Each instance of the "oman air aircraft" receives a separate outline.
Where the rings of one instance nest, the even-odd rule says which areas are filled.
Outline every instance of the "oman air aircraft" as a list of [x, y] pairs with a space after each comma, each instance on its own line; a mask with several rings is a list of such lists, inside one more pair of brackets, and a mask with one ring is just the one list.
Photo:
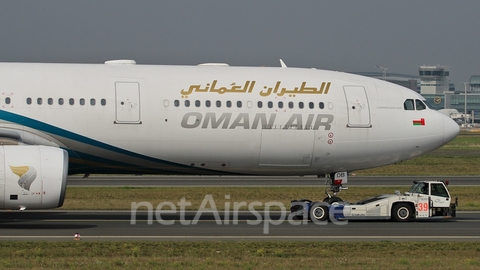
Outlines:
[[412, 90], [384, 81], [346, 73], [313, 69], [279, 67], [234, 67], [223, 64], [205, 64], [197, 66], [171, 66], [137, 65], [133, 60], [116, 60], [98, 64], [0, 63], [0, 209], [41, 209], [58, 207], [63, 204], [68, 174], [156, 174], [179, 175], [258, 175], [279, 176], [322, 175], [331, 176], [331, 191], [338, 191], [343, 183], [333, 180], [335, 173], [347, 172], [391, 164], [414, 158], [438, 148], [452, 140], [459, 132], [459, 126], [447, 116], [430, 108], [423, 97]]

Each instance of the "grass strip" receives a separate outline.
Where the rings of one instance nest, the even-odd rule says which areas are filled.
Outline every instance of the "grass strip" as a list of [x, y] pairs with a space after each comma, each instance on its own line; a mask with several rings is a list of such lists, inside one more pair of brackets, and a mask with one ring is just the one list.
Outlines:
[[[198, 187], [68, 187], [64, 206], [60, 209], [69, 210], [130, 210], [133, 202], [148, 202], [154, 207], [163, 202], [171, 202], [176, 205], [183, 198], [192, 203], [186, 210], [198, 210], [206, 195], [211, 195], [217, 209], [221, 210], [225, 209], [225, 204], [229, 203], [231, 210], [235, 202], [244, 202], [248, 205], [252, 202], [259, 202], [263, 205], [267, 202], [281, 202], [289, 209], [291, 199], [308, 199], [321, 201], [325, 196], [323, 187]], [[459, 202], [458, 210], [480, 210], [480, 187], [474, 186], [450, 186], [449, 189], [452, 197], [459, 197]], [[381, 194], [392, 194], [396, 190], [403, 192], [408, 191], [409, 187], [404, 186], [396, 187], [379, 187], [353, 187], [347, 191], [343, 191], [338, 195], [346, 201], [354, 202]], [[248, 210], [244, 206], [241, 210]]]
[[300, 269], [480, 269], [480, 243], [476, 242], [323, 242], [283, 241], [217, 241], [161, 242], [145, 241], [141, 242], [105, 241], [74, 241], [69, 242], [40, 242], [2, 241], [0, 248], [0, 268], [8, 269], [157, 269]]

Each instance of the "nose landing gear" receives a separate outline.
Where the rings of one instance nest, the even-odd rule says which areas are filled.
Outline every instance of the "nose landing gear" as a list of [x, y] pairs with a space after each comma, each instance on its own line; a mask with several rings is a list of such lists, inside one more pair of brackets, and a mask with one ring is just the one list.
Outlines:
[[[347, 183], [347, 179], [348, 173], [346, 172], [336, 172], [338, 173], [333, 173], [327, 176], [326, 179], [326, 184], [331, 186], [330, 187], [325, 189], [325, 194], [328, 196], [322, 201], [331, 204], [335, 202], [340, 202], [344, 201], [341, 198], [337, 197], [337, 193], [341, 191], [342, 190], [346, 190], [349, 188], [342, 185]], [[331, 192], [332, 194], [328, 193]]]
[[[294, 216], [300, 219], [307, 220], [325, 221], [332, 218], [329, 212], [332, 206], [332, 204], [342, 202], [344, 201], [339, 197], [337, 197], [337, 193], [348, 188], [343, 186], [343, 184], [347, 183], [347, 172], [339, 172], [337, 173], [333, 173], [326, 176], [326, 184], [331, 186], [325, 189], [325, 194], [328, 196], [323, 199], [323, 202], [307, 200], [306, 199], [300, 200], [292, 200], [290, 209]], [[318, 177], [324, 177], [319, 175]]]

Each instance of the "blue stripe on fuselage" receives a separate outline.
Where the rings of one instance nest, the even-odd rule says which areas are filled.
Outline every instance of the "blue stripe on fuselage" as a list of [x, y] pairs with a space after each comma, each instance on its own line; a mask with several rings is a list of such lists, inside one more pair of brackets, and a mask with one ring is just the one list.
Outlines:
[[[128, 156], [150, 161], [173, 167], [180, 168], [188, 171], [190, 170], [195, 171], [191, 173], [203, 172], [206, 174], [214, 174], [215, 172], [225, 174], [230, 174], [224, 172], [202, 168], [192, 167], [187, 165], [175, 163], [143, 155], [123, 149], [83, 136], [58, 127], [24, 116], [2, 110], [0, 110], [0, 119], [17, 124], [48, 133], [56, 137], [62, 137], [82, 143], [86, 144], [110, 151]], [[117, 164], [117, 166], [123, 166], [127, 164], [112, 160], [111, 160], [107, 163], [113, 164]], [[90, 155], [84, 155], [80, 152], [76, 155], [87, 159], [95, 157]], [[76, 153], [75, 149], [67, 149]], [[129, 166], [139, 167], [135, 165], [129, 164]], [[170, 170], [164, 170], [165, 172], [169, 172]], [[104, 163], [107, 159], [103, 159]], [[174, 172], [175, 170], [170, 171]]]

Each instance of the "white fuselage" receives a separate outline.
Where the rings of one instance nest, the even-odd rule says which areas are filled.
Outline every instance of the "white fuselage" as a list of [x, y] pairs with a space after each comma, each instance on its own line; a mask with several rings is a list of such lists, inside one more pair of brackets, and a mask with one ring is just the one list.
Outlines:
[[420, 101], [425, 100], [420, 95], [406, 88], [383, 81], [345, 73], [311, 69], [289, 68], [191, 66], [158, 66], [119, 64], [48, 64], [0, 63], [0, 137], [7, 143], [52, 145], [67, 149], [70, 158], [69, 173], [147, 173], [172, 174], [315, 175], [375, 167], [407, 160], [436, 149], [453, 139], [459, 133], [458, 125], [446, 116], [431, 109], [418, 107], [406, 109], [406, 100]]

